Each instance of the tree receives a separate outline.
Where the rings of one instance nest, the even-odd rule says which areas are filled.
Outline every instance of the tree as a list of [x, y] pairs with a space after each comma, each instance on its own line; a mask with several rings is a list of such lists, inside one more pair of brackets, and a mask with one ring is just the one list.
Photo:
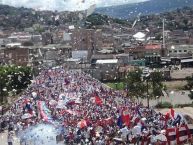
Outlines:
[[8, 94], [16, 94], [20, 93], [23, 89], [27, 88], [27, 86], [31, 83], [32, 75], [31, 76], [32, 71], [30, 67], [12, 66], [0, 66], [0, 98], [1, 96], [0, 103], [2, 103], [6, 101], [5, 95], [6, 96], [8, 96]]
[[126, 80], [127, 90], [129, 95], [133, 97], [135, 97], [133, 96], [137, 97], [138, 100], [140, 98], [138, 97], [143, 97], [145, 92], [145, 88], [146, 88], [144, 84], [141, 79], [142, 71], [138, 69], [137, 71], [132, 71], [128, 73]]
[[190, 94], [188, 95], [191, 100], [193, 99], [193, 75], [191, 76], [186, 77], [187, 85], [184, 87], [189, 90], [190, 90]]
[[161, 96], [162, 94], [162, 90], [164, 86], [162, 82], [163, 80], [163, 76], [161, 72], [155, 71], [156, 72], [152, 72], [150, 75], [151, 84], [152, 88], [152, 94], [151, 92], [152, 97]]
[[193, 75], [191, 76], [186, 77], [187, 85], [185, 87], [186, 89], [191, 90], [193, 87]]
[[156, 71], [149, 73], [150, 74], [145, 76], [141, 73], [143, 72], [139, 69], [137, 71], [133, 71], [129, 72], [125, 81], [125, 82], [127, 86], [127, 90], [129, 95], [133, 97], [135, 96], [137, 99], [146, 97], [147, 99], [147, 103], [149, 108], [149, 101], [150, 97], [153, 98], [157, 97], [155, 96], [160, 96], [162, 95], [162, 91], [164, 87], [163, 82], [162, 84], [163, 78], [163, 76], [161, 72]]
[[38, 34], [42, 34], [44, 31], [44, 29], [42, 25], [38, 24], [34, 24], [33, 27], [34, 31], [40, 33]]

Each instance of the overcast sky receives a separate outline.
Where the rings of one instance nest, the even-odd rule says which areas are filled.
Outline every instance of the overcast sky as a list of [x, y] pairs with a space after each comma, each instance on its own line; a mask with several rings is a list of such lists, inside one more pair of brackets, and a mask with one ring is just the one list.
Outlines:
[[106, 6], [119, 5], [129, 3], [134, 3], [146, 1], [148, 0], [0, 0], [1, 3], [2, 1], [2, 4], [5, 4], [18, 7], [24, 6], [24, 7], [37, 9], [42, 10], [56, 10], [61, 11], [70, 10], [68, 11], [82, 10], [86, 9], [90, 6], [94, 4], [96, 4], [97, 7], [102, 7]]

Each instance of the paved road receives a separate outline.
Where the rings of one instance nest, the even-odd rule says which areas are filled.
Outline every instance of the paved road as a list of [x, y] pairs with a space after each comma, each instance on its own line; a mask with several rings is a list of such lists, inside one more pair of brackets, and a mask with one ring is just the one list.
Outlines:
[[[184, 93], [181, 92], [183, 91], [175, 91], [172, 93], [168, 93], [168, 96], [162, 97], [158, 99], [150, 100], [150, 106], [154, 106], [159, 102], [170, 102], [174, 105], [179, 104], [188, 104], [192, 102], [189, 97], [189, 95], [188, 97], [189, 91], [184, 91]], [[145, 104], [143, 105], [147, 105], [147, 100], [145, 99], [141, 101]]]
[[[193, 118], [193, 108], [191, 107], [186, 107], [182, 108], [175, 108], [175, 112], [184, 114], [188, 115]], [[170, 110], [168, 109], [156, 109], [156, 111], [160, 112], [165, 114], [166, 113]]]

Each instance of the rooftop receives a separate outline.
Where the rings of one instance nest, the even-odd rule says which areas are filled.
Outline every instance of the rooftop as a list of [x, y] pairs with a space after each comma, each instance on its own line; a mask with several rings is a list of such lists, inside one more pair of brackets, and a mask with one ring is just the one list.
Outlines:
[[161, 45], [159, 44], [147, 44], [146, 46], [145, 44], [145, 49], [161, 49]]
[[96, 64], [109, 64], [118, 63], [118, 59], [107, 59], [105, 60], [98, 60], [97, 59]]

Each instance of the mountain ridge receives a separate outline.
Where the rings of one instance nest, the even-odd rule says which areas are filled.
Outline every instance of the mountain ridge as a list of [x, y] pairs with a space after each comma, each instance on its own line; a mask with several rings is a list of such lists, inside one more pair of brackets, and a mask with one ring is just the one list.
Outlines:
[[116, 6], [107, 7], [103, 8], [97, 8], [95, 12], [100, 14], [104, 14], [114, 18], [127, 19], [135, 17], [140, 13], [143, 15], [156, 14], [163, 13], [161, 12], [166, 12], [170, 11], [187, 6], [193, 6], [193, 0], [150, 0], [148, 1], [135, 4], [131, 4]]

